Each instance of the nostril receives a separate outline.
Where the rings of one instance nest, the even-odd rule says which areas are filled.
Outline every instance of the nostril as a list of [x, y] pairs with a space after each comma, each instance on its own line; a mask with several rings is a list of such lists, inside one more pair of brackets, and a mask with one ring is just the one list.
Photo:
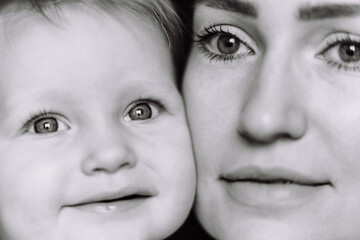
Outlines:
[[305, 134], [308, 128], [308, 122], [306, 117], [306, 113], [305, 115], [302, 110], [298, 109], [298, 111], [293, 111], [289, 113], [289, 117], [288, 118], [289, 120], [287, 126], [287, 131], [292, 139], [298, 139], [302, 138]]
[[126, 147], [122, 146], [117, 146], [117, 148], [103, 148], [93, 149], [92, 153], [85, 157], [82, 161], [81, 166], [83, 173], [90, 176], [101, 172], [109, 174], [115, 173], [121, 169], [128, 169], [133, 168], [136, 164], [137, 160], [135, 155], [133, 151]]
[[95, 172], [101, 172], [114, 173], [118, 171], [119, 169], [124, 168], [130, 168], [134, 165], [131, 164], [132, 161], [127, 161], [129, 162], [125, 162], [122, 164], [117, 164], [117, 163], [110, 165], [104, 165], [93, 169], [92, 171]]
[[251, 115], [243, 115], [243, 117], [240, 121], [238, 128], [238, 134], [246, 141], [251, 144], [262, 145], [277, 141], [279, 139], [289, 139], [293, 140], [301, 138], [305, 134], [307, 127], [307, 122], [304, 115], [299, 111], [294, 111], [272, 112], [263, 110], [265, 111], [260, 112], [263, 114]]
[[288, 134], [282, 133], [284, 134], [270, 135], [256, 135], [252, 133], [249, 133], [245, 131], [239, 131], [239, 134], [243, 140], [247, 142], [248, 144], [261, 146], [262, 145], [268, 145], [278, 140], [279, 139], [291, 139], [291, 136]]

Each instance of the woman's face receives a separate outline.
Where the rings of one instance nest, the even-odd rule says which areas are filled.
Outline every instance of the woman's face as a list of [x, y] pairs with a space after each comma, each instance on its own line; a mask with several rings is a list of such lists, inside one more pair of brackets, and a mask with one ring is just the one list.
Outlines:
[[360, 239], [360, 131], [360, 5], [358, 0], [254, 0], [246, 2], [231, 0], [199, 0], [196, 5], [194, 19], [194, 33], [195, 39], [186, 71], [183, 87], [198, 168], [198, 194], [196, 204], [197, 215], [207, 231], [216, 238], [224, 240], [231, 239], [284, 239], [300, 240], [307, 239]]

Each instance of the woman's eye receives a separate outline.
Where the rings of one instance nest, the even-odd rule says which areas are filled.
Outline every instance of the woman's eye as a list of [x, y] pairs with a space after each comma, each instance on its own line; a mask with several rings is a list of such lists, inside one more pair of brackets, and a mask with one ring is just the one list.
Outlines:
[[335, 34], [335, 36], [330, 36], [334, 39], [327, 40], [326, 46], [324, 50], [320, 53], [320, 57], [324, 59], [326, 62], [340, 70], [341, 69], [356, 71], [360, 71], [360, 39], [356, 39], [348, 34]]
[[46, 113], [44, 114], [40, 114], [34, 117], [29, 121], [27, 122], [23, 128], [25, 133], [26, 132], [36, 134], [49, 134], [66, 130], [70, 129], [69, 125], [65, 121], [62, 116], [57, 116], [57, 114], [50, 114]]
[[248, 55], [251, 53], [251, 49], [250, 49], [244, 44], [240, 41], [240, 39], [235, 36], [230, 35], [226, 34], [220, 34], [220, 35], [212, 37], [209, 42], [209, 43], [204, 45], [209, 49], [209, 50], [217, 54], [230, 55], [238, 54], [244, 56]]
[[233, 26], [221, 25], [217, 25], [206, 29], [204, 33], [197, 35], [197, 39], [195, 41], [199, 44], [200, 48], [206, 55], [211, 60], [222, 60], [226, 61], [244, 57], [255, 54], [255, 52], [251, 45], [255, 45], [249, 36], [242, 30], [238, 28]]
[[344, 43], [340, 44], [338, 52], [339, 52], [340, 59], [345, 62], [358, 62], [360, 59], [360, 44], [358, 43]]
[[152, 102], [141, 102], [134, 104], [127, 112], [125, 116], [125, 121], [129, 122], [130, 121], [143, 121], [148, 120], [154, 118], [158, 116], [160, 112], [159, 107], [160, 109], [160, 104]]
[[346, 42], [344, 43], [340, 43], [334, 46], [327, 51], [323, 53], [324, 58], [336, 62], [345, 62], [343, 63], [359, 62], [360, 60], [360, 43]]

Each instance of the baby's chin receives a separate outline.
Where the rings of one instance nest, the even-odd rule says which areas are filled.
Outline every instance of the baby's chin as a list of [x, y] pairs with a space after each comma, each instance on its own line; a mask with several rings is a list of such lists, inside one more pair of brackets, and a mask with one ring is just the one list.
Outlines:
[[[96, 227], [92, 226], [85, 228], [83, 227], [76, 230], [76, 227], [70, 231], [69, 229], [61, 230], [53, 237], [41, 239], [42, 240], [91, 240], [117, 240], [121, 239], [128, 240], [158, 240], [166, 238], [168, 235], [167, 231], [163, 231], [162, 229], [149, 229], [148, 226], [136, 226], [136, 225], [128, 227], [125, 229], [121, 227], [121, 224], [114, 223], [113, 226], [100, 226], [102, 225]], [[31, 239], [32, 240], [39, 240], [38, 236]]]
[[[164, 239], [171, 235], [182, 225], [185, 220], [187, 215], [185, 210], [182, 212], [178, 210], [159, 211], [155, 214], [153, 210], [149, 210], [135, 216], [130, 216], [128, 221], [124, 218], [115, 219], [105, 218], [87, 221], [87, 217], [83, 218], [73, 218], [78, 221], [68, 221], [68, 219], [62, 223], [56, 225], [55, 237], [47, 237], [43, 240], [100, 240], [117, 240], [121, 239], [128, 240], [159, 240]], [[30, 240], [40, 240], [36, 237]]]

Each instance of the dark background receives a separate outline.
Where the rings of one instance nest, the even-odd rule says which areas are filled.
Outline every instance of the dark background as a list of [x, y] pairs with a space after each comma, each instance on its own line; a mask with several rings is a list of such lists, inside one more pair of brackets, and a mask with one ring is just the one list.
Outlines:
[[[165, 240], [213, 240], [209, 236], [203, 229], [196, 218], [194, 212], [192, 211], [183, 226], [176, 232]], [[191, 31], [193, 0], [174, 0], [174, 2], [177, 6], [180, 17], [181, 17], [188, 29], [187, 28], [188, 33], [186, 33], [187, 37], [187, 43], [184, 50], [185, 56], [190, 49], [192, 36]], [[185, 58], [183, 64], [185, 66]]]
[[190, 215], [182, 227], [176, 232], [168, 238], [164, 239], [167, 240], [213, 240], [203, 229], [195, 217], [193, 212], [191, 212]]

